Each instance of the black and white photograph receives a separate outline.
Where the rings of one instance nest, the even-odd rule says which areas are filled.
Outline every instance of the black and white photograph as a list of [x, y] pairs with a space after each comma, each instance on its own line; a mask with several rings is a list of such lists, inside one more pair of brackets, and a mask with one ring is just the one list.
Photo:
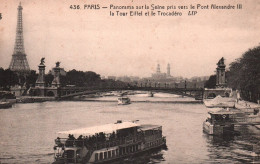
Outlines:
[[0, 0], [0, 164], [98, 164], [102, 163], [113, 164], [234, 164], [260, 164], [260, 0]]

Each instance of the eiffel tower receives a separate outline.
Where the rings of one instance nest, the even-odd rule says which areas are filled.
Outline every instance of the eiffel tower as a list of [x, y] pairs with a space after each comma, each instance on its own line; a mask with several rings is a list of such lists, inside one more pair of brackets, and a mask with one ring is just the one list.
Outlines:
[[24, 48], [23, 31], [22, 14], [22, 10], [21, 1], [18, 7], [18, 17], [17, 21], [16, 36], [15, 44], [11, 62], [9, 66], [9, 69], [13, 71], [22, 72], [26, 72], [30, 71], [29, 65], [27, 60]]

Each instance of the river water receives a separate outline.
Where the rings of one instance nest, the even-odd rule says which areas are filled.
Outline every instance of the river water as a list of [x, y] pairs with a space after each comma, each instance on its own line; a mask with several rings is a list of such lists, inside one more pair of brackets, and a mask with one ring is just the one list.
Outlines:
[[[155, 94], [155, 98], [149, 98], [144, 95], [132, 95], [131, 100], [153, 101], [155, 99], [157, 102], [134, 102], [130, 105], [118, 106], [116, 102], [69, 101], [23, 104], [15, 104], [14, 108], [8, 109], [0, 110], [0, 163], [49, 163], [53, 162], [53, 152], [54, 140], [57, 136], [56, 132], [78, 128], [116, 122], [118, 120], [140, 120], [139, 123], [158, 124], [163, 126], [163, 133], [167, 138], [167, 145], [168, 149], [143, 155], [135, 159], [122, 161], [125, 163], [260, 163], [260, 157], [256, 152], [255, 145], [260, 139], [260, 131], [252, 126], [236, 126], [235, 129], [241, 132], [241, 135], [229, 137], [214, 137], [204, 134], [202, 130], [202, 124], [207, 115], [207, 110], [203, 104], [193, 104], [169, 103], [169, 101], [192, 100], [189, 98], [181, 98], [173, 95], [163, 94]], [[116, 100], [116, 97], [109, 97], [110, 100]], [[162, 102], [158, 103], [159, 100], [163, 101], [167, 100], [167, 102]]]

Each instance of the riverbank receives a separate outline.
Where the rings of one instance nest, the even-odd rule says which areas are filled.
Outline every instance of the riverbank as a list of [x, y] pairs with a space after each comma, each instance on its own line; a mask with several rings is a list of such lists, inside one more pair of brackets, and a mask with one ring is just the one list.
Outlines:
[[[117, 101], [118, 97], [116, 96], [109, 96], [93, 97], [95, 98], [89, 97], [83, 97], [85, 98], [80, 97], [76, 97], [69, 99], [61, 100], [55, 97], [49, 97], [29, 96], [20, 96], [22, 97], [18, 97], [15, 99], [9, 99], [8, 102], [9, 100], [12, 104], [17, 103], [33, 103], [51, 101], [80, 101], [99, 102], [113, 102], [117, 103], [118, 99]], [[201, 104], [204, 102], [200, 100], [196, 100], [193, 98], [176, 96], [177, 95], [168, 95], [164, 97], [147, 97], [146, 93], [142, 95], [138, 94], [139, 95], [129, 95], [130, 98], [132, 103], [164, 103], [183, 104]], [[159, 96], [161, 95], [159, 94], [158, 94]]]
[[24, 96], [16, 98], [16, 103], [27, 103], [42, 102], [50, 101], [54, 101], [57, 99], [54, 97], [40, 97], [32, 96], [34, 97], [30, 96]]
[[[127, 97], [129, 97], [132, 103], [166, 103], [185, 104], [200, 104], [204, 103], [200, 100], [195, 100], [194, 98], [188, 97], [183, 97], [179, 95], [169, 94], [161, 93], [157, 93], [152, 97], [147, 94], [139, 94], [127, 95]], [[73, 101], [81, 101], [100, 102], [112, 102], [117, 103], [118, 101], [118, 96], [101, 96], [99, 97], [75, 97], [71, 99], [68, 100]]]
[[[132, 103], [146, 103], [144, 102], [151, 103], [174, 103], [178, 104], [176, 103], [180, 104], [178, 103], [187, 104], [201, 104], [204, 102], [196, 100], [192, 101], [157, 101], [141, 100], [131, 100]], [[89, 99], [74, 99], [70, 101], [82, 101], [97, 102], [119, 102], [116, 100], [105, 100], [91, 99], [93, 100]]]

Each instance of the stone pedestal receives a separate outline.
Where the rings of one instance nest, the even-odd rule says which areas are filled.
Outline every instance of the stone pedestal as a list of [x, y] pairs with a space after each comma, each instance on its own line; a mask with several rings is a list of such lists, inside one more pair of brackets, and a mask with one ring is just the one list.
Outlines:
[[60, 87], [60, 68], [56, 66], [54, 69], [54, 78], [52, 82], [52, 87]]
[[39, 67], [39, 74], [37, 79], [36, 82], [35, 86], [38, 87], [44, 87], [45, 85], [45, 65], [41, 63], [38, 67]]
[[219, 87], [225, 87], [226, 85], [225, 73], [225, 69], [226, 65], [224, 63], [224, 58], [221, 58], [217, 64], [218, 67], [216, 69], [216, 86]]

